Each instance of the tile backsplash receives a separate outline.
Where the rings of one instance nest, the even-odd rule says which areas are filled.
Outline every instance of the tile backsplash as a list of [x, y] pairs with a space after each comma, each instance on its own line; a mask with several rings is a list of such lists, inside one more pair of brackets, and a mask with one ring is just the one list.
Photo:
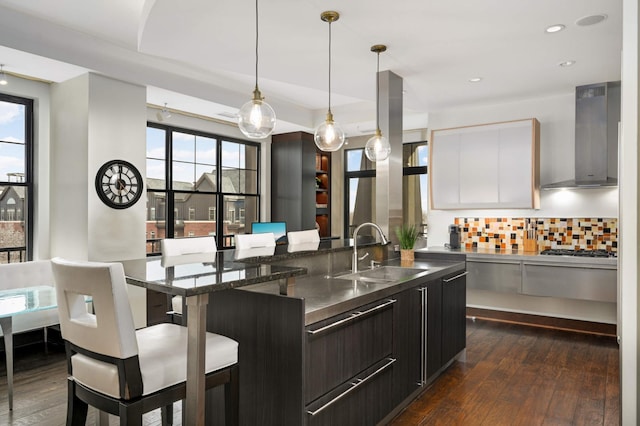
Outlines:
[[573, 249], [617, 251], [618, 219], [612, 218], [476, 218], [457, 217], [454, 223], [460, 226], [461, 238], [461, 246], [468, 248], [479, 248], [509, 250], [523, 250], [524, 241], [527, 235], [527, 221], [537, 244], [539, 250], [550, 249]]

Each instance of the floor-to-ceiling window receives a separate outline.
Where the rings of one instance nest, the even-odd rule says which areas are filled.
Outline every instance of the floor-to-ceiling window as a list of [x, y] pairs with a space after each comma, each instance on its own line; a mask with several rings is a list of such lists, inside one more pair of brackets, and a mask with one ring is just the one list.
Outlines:
[[428, 197], [428, 142], [420, 142], [403, 144], [403, 219], [405, 223], [418, 225], [422, 234], [426, 237], [427, 231]]
[[33, 219], [33, 171], [32, 164], [33, 142], [33, 100], [6, 95], [0, 93], [0, 263], [20, 262], [32, 259], [33, 234], [32, 229]]
[[375, 217], [375, 178], [376, 174], [375, 163], [371, 162], [364, 154], [364, 149], [360, 148], [356, 149], [347, 149], [344, 151], [345, 159], [345, 204], [345, 226], [344, 233], [347, 238], [351, 237], [355, 228], [359, 225], [365, 222], [372, 222]]
[[[351, 237], [355, 228], [362, 223], [375, 221], [375, 188], [376, 176], [375, 163], [368, 160], [362, 148], [346, 149], [344, 154], [345, 174], [345, 225], [344, 233], [347, 238]], [[402, 182], [403, 198], [403, 219], [405, 223], [418, 225], [423, 236], [427, 234], [428, 194], [428, 141], [403, 144], [403, 178]]]
[[147, 129], [147, 254], [160, 253], [159, 241], [164, 238], [175, 238], [199, 236], [215, 236], [219, 250], [235, 246], [234, 235], [249, 232], [251, 222], [259, 220], [259, 166], [260, 144], [163, 125], [149, 123]]

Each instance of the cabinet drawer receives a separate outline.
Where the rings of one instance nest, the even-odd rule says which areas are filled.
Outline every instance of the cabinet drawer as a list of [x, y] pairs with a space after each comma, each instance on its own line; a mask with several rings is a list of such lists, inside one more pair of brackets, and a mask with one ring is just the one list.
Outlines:
[[524, 264], [523, 293], [529, 295], [555, 297], [598, 301], [615, 303], [617, 299], [617, 271], [613, 269], [603, 269], [568, 266], [548, 266], [529, 264]]
[[485, 290], [499, 292], [520, 293], [522, 280], [521, 270], [521, 266], [520, 262], [508, 263], [498, 263], [467, 260], [467, 268], [468, 272], [467, 279], [467, 286], [472, 289]]
[[306, 328], [307, 335], [305, 351], [305, 402], [309, 403], [361, 373], [381, 360], [391, 356], [393, 349], [393, 307], [396, 301], [390, 299], [378, 302], [310, 326]]
[[394, 405], [391, 398], [393, 383], [393, 368], [396, 361], [394, 358], [385, 358], [371, 367], [308, 406], [306, 410], [306, 424], [310, 426], [332, 426], [336, 425], [365, 426], [377, 424], [386, 415], [392, 410]]

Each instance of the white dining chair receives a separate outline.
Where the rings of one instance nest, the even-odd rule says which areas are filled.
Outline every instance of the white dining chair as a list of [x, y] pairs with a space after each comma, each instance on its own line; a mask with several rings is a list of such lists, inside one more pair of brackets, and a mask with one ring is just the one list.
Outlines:
[[[164, 268], [182, 264], [202, 262], [210, 262], [215, 260], [214, 256], [217, 250], [215, 237], [211, 236], [196, 237], [165, 239], [161, 240], [161, 264]], [[181, 317], [184, 312], [184, 299], [180, 296], [175, 296], [171, 298], [171, 310], [167, 314], [171, 316], [176, 316]]]
[[275, 247], [276, 245], [275, 237], [274, 233], [267, 233], [245, 234], [239, 234], [235, 235], [235, 246], [236, 250], [242, 250], [259, 248], [266, 247]]
[[317, 229], [311, 229], [313, 230], [291, 231], [287, 233], [288, 246], [287, 248], [288, 252], [307, 251], [312, 251], [317, 250], [320, 242], [320, 237]]
[[[88, 405], [119, 417], [121, 425], [142, 425], [142, 414], [161, 407], [163, 425], [172, 419], [172, 403], [186, 397], [187, 328], [174, 324], [164, 323], [137, 330], [135, 328], [127, 294], [124, 271], [121, 263], [76, 262], [55, 258], [52, 262], [58, 305], [61, 333], [66, 346], [68, 376], [67, 425], [85, 425]], [[238, 424], [238, 343], [226, 337], [207, 332], [205, 364], [207, 390], [224, 383], [225, 413], [225, 424]], [[95, 313], [89, 312], [85, 304], [85, 296], [92, 297]]]

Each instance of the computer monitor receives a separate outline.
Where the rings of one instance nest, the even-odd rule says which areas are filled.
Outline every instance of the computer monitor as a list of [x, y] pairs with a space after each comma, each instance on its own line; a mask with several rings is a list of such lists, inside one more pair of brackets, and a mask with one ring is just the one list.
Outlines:
[[251, 233], [268, 233], [270, 232], [274, 234], [276, 242], [276, 244], [287, 244], [287, 236], [286, 222], [251, 222]]

